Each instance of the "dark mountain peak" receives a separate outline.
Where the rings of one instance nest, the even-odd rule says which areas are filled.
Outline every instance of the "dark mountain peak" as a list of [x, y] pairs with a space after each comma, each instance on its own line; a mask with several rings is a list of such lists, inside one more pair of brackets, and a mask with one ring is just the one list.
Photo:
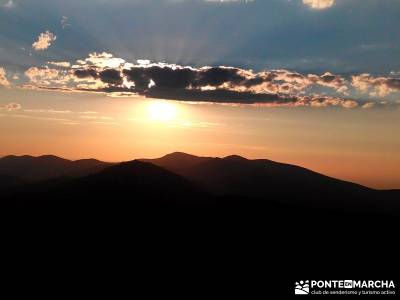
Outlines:
[[195, 159], [200, 157], [193, 155], [182, 152], [174, 152], [169, 154], [168, 154], [160, 158], [161, 159], [180, 159], [178, 160], [185, 159]]
[[76, 163], [102, 163], [102, 162], [96, 159], [89, 158], [91, 159], [81, 159], [73, 161]]
[[34, 158], [33, 156], [27, 155], [18, 156], [16, 155], [7, 155], [9, 156], [5, 156], [1, 158], [0, 157], [0, 162], [1, 160], [4, 161], [8, 161], [21, 160], [25, 160]]
[[81, 160], [76, 160], [72, 162], [74, 166], [87, 167], [87, 168], [94, 167], [104, 165], [112, 165], [112, 163], [103, 162], [96, 159], [79, 159]]
[[59, 159], [66, 160], [64, 159], [54, 155], [41, 155], [36, 158], [51, 159]]
[[[189, 193], [189, 197], [193, 193], [199, 192], [199, 189], [187, 180], [180, 176], [172, 172], [150, 163], [138, 160], [134, 160], [125, 162], [105, 168], [100, 172], [86, 177], [79, 181], [85, 190], [90, 190], [102, 197], [101, 192], [114, 194], [115, 193], [125, 194], [129, 195], [133, 198], [137, 197], [142, 198], [157, 196], [156, 198], [167, 200], [168, 195], [179, 195]], [[186, 198], [190, 200], [191, 197]]]
[[43, 155], [39, 156], [23, 155], [19, 156], [13, 155], [9, 155], [0, 159], [0, 160], [5, 161], [39, 161], [37, 162], [44, 161], [68, 161], [68, 160], [52, 155]]
[[212, 158], [206, 157], [200, 157], [193, 155], [181, 152], [175, 152], [170, 154], [169, 154], [157, 159], [143, 159], [140, 161], [148, 162], [169, 170], [174, 172], [178, 172], [182, 169], [189, 168], [194, 166], [198, 164], [211, 159]]
[[43, 155], [36, 157], [31, 157], [34, 159], [38, 159], [40, 161], [59, 162], [70, 162], [72, 161], [53, 155]]
[[45, 180], [58, 177], [74, 177], [85, 176], [99, 171], [105, 167], [106, 167], [110, 164], [94, 160], [87, 160], [73, 161], [53, 155], [44, 155], [36, 157], [28, 155], [20, 156], [9, 155], [0, 159], [0, 174], [7, 175], [14, 177], [20, 178], [27, 181], [36, 181]]
[[223, 158], [224, 160], [231, 161], [247, 161], [249, 160], [241, 156], [237, 155], [229, 155], [231, 156], [227, 156]]
[[111, 178], [115, 180], [131, 181], [132, 180], [139, 181], [143, 183], [145, 181], [158, 181], [159, 179], [171, 176], [175, 177], [176, 175], [167, 170], [157, 166], [151, 163], [138, 160], [134, 160], [125, 162], [105, 168], [100, 172], [91, 176], [91, 177], [106, 178]]
[[8, 156], [0, 157], [0, 160], [7, 159], [13, 159], [17, 157], [18, 156], [12, 155], [6, 155]]

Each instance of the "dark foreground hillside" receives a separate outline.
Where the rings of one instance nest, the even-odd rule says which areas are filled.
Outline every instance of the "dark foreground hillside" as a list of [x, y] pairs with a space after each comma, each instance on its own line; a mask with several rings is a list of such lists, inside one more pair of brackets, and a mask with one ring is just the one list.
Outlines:
[[[80, 253], [82, 245], [89, 244], [91, 250], [87, 257], [92, 257], [102, 248], [105, 257], [118, 260], [120, 265], [125, 266], [129, 260], [140, 261], [145, 257], [151, 256], [150, 260], [175, 263], [177, 258], [187, 263], [197, 261], [198, 267], [186, 266], [193, 272], [205, 267], [202, 282], [211, 276], [216, 283], [220, 284], [221, 277], [215, 271], [220, 265], [225, 273], [235, 276], [239, 263], [248, 270], [240, 273], [251, 283], [265, 284], [262, 274], [271, 272], [271, 267], [285, 274], [286, 280], [280, 283], [291, 284], [287, 279], [322, 277], [323, 273], [330, 277], [351, 277], [351, 273], [341, 274], [342, 268], [362, 270], [372, 268], [372, 258], [377, 258], [376, 266], [387, 267], [393, 266], [391, 258], [399, 255], [395, 248], [399, 215], [398, 204], [398, 191], [377, 191], [324, 176], [302, 168], [262, 160], [252, 161], [235, 156], [224, 158], [199, 158], [180, 153], [176, 153], [157, 160], [133, 161], [109, 166], [95, 173], [81, 176], [67, 176], [52, 178], [38, 182], [17, 182], [11, 179], [12, 185], [0, 190], [0, 208], [2, 213], [8, 215], [5, 229], [19, 240], [20, 236], [14, 233], [16, 227], [21, 226], [23, 232], [33, 230], [34, 240], [22, 249], [23, 253], [37, 243], [36, 236], [42, 231], [51, 233], [45, 242], [52, 243], [57, 238], [62, 240], [61, 248], [65, 248], [64, 237], [70, 235], [79, 245], [73, 251]], [[45, 223], [39, 231], [36, 227], [39, 222]], [[93, 245], [93, 236], [101, 243]], [[291, 286], [282, 291], [293, 291]], [[242, 278], [235, 288], [244, 282]], [[230, 284], [228, 289], [235, 290]]]
[[137, 161], [132, 161], [109, 167], [95, 174], [77, 178], [64, 177], [12, 188], [5, 190], [3, 205], [10, 207], [77, 210], [82, 209], [119, 209], [124, 210], [136, 207], [142, 207], [184, 205], [208, 204], [211, 198], [209, 195], [185, 179], [169, 171], [148, 163]]

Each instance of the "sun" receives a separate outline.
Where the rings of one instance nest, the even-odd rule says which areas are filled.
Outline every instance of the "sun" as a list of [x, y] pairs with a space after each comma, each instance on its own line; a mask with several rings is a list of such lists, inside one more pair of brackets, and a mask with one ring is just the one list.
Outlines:
[[176, 119], [178, 114], [177, 108], [174, 104], [168, 103], [164, 101], [156, 101], [158, 102], [153, 102], [148, 105], [148, 116], [151, 120], [156, 121], [172, 121]]

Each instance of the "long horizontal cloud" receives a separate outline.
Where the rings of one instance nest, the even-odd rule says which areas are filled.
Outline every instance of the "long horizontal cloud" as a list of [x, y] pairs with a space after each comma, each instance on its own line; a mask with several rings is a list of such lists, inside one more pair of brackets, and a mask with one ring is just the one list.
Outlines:
[[69, 64], [52, 62], [51, 65], [59, 68], [53, 68], [45, 67], [41, 68], [33, 67], [27, 70], [25, 74], [29, 81], [26, 87], [73, 91], [101, 92], [116, 96], [137, 96], [185, 101], [245, 104], [260, 104], [278, 106], [339, 106], [349, 108], [360, 106], [371, 107], [368, 101], [358, 100], [350, 97], [351, 90], [355, 90], [370, 96], [374, 96], [373, 91], [378, 88], [380, 96], [400, 91], [399, 79], [382, 77], [376, 78], [363, 74], [347, 78], [327, 72], [321, 75], [313, 74], [302, 74], [286, 70], [267, 70], [259, 72], [238, 68], [222, 66], [197, 68], [163, 63], [154, 63], [144, 60], [139, 61], [134, 64], [127, 62], [123, 59], [114, 57], [108, 53], [91, 53], [88, 58]]
[[21, 105], [18, 103], [9, 103], [5, 104], [0, 104], [0, 111], [12, 111], [19, 110], [21, 109]]
[[303, 3], [314, 9], [320, 10], [325, 9], [332, 7], [335, 3], [335, 0], [303, 0]]

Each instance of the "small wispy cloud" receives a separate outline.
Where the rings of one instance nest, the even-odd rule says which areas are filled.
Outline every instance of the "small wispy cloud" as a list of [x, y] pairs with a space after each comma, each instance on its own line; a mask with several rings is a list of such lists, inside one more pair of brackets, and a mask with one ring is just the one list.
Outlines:
[[59, 62], [49, 61], [48, 64], [51, 65], [59, 67], [69, 68], [72, 65], [68, 62]]
[[238, 2], [247, 3], [254, 2], [254, 0], [205, 0], [205, 2], [223, 3], [229, 3]]
[[66, 16], [62, 16], [60, 23], [62, 28], [65, 29], [68, 27], [72, 26], [71, 25], [69, 22], [69, 18]]
[[88, 115], [84, 115], [79, 117], [82, 119], [93, 120], [98, 120], [107, 121], [114, 120], [114, 118], [113, 117], [105, 116]]
[[331, 7], [335, 4], [335, 0], [303, 0], [303, 4], [307, 5], [308, 6], [313, 9], [320, 10], [326, 9]]
[[63, 110], [45, 109], [27, 109], [23, 111], [29, 113], [35, 113], [52, 114], [72, 114], [73, 112], [69, 110]]
[[9, 0], [7, 1], [1, 1], [0, 3], [0, 7], [7, 9], [10, 9], [15, 7], [15, 4], [13, 0]]
[[25, 114], [13, 114], [12, 117], [26, 119], [36, 120], [43, 121], [47, 121], [63, 123], [68, 122], [74, 122], [73, 120], [62, 118], [46, 117], [29, 115]]
[[18, 103], [8, 103], [6, 104], [0, 104], [0, 111], [11, 111], [20, 110], [22, 106]]
[[82, 112], [79, 112], [79, 114], [85, 115], [89, 115], [98, 114], [98, 112], [92, 111], [86, 111]]
[[47, 32], [42, 33], [38, 36], [37, 41], [36, 41], [32, 44], [32, 48], [37, 51], [42, 51], [48, 49], [51, 45], [57, 38], [54, 34], [49, 31], [45, 31]]

